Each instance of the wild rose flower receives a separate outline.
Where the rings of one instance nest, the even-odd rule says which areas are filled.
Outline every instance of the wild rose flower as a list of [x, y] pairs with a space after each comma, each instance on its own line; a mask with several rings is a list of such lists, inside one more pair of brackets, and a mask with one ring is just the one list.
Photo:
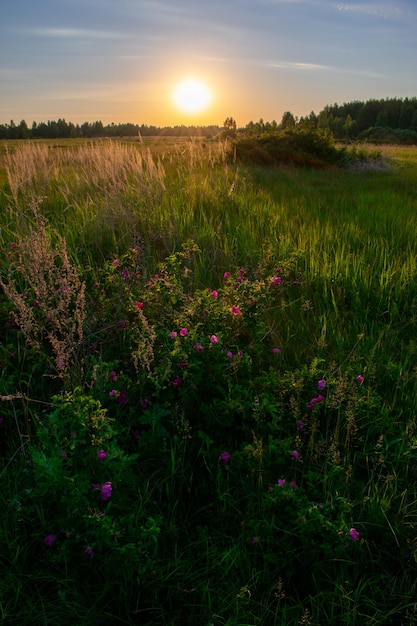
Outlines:
[[111, 496], [112, 488], [112, 483], [110, 482], [106, 482], [102, 485], [101, 490], [101, 499], [104, 501], [108, 500]]
[[284, 479], [278, 479], [277, 482], [277, 486], [281, 487], [285, 485], [286, 484], [286, 480]]
[[230, 276], [230, 272], [226, 271], [227, 272], [224, 272], [223, 278], [226, 279]]
[[204, 350], [204, 346], [201, 345], [201, 343], [197, 342], [198, 343], [194, 344], [193, 349], [199, 352], [203, 352]]
[[210, 342], [214, 344], [217, 344], [219, 341], [218, 337], [216, 335], [212, 335], [210, 338]]
[[171, 339], [172, 338], [176, 338], [177, 337], [177, 333], [176, 331], [172, 331], [170, 334]]
[[225, 464], [229, 463], [231, 458], [231, 454], [229, 452], [225, 451], [219, 455], [219, 460], [223, 461]]
[[136, 306], [138, 309], [142, 309], [143, 307], [143, 302], [139, 301], [137, 303], [136, 301]]
[[281, 277], [277, 276], [275, 276], [271, 278], [271, 285], [277, 285], [281, 284], [282, 280]]
[[179, 332], [180, 336], [186, 336], [188, 333], [188, 329], [186, 328], [182, 328]]
[[108, 456], [106, 452], [102, 449], [97, 452], [97, 458], [100, 460], [104, 461], [107, 457]]
[[231, 308], [231, 311], [233, 315], [237, 316], [242, 314], [239, 308], [233, 305]]
[[297, 450], [293, 450], [291, 453], [292, 457], [296, 460], [299, 460], [299, 454]]
[[115, 268], [116, 267], [119, 265], [119, 261], [116, 259], [115, 258], [112, 262], [112, 264]]
[[218, 292], [214, 290], [209, 294], [213, 297], [213, 298], [218, 299]]
[[117, 396], [116, 400], [119, 404], [124, 405], [128, 403], [128, 398], [125, 390], [121, 390], [119, 394]]
[[317, 386], [317, 387], [319, 391], [323, 391], [325, 389], [326, 385], [326, 381], [323, 379], [322, 379], [318, 381]]
[[44, 543], [47, 547], [51, 547], [55, 542], [56, 540], [56, 536], [53, 534], [48, 534], [44, 539]]
[[230, 351], [229, 350], [226, 354], [227, 357], [229, 358], [233, 358], [233, 353]]
[[350, 538], [351, 538], [353, 542], [356, 542], [359, 537], [359, 533], [355, 528], [351, 528], [349, 531]]
[[358, 375], [356, 378], [356, 380], [359, 384], [363, 382], [364, 378], [362, 375]]

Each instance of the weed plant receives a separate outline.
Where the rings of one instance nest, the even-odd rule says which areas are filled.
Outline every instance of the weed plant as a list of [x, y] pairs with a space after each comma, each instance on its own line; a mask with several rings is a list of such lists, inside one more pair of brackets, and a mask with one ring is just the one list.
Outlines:
[[146, 146], [105, 142], [62, 149], [25, 145], [4, 156], [8, 179], [2, 191], [1, 326], [1, 412], [0, 615], [3, 624], [125, 624], [222, 626], [411, 624], [417, 623], [416, 584], [416, 298], [415, 189], [417, 158], [390, 150], [390, 169], [374, 171], [243, 168], [228, 162], [226, 145], [188, 143], [154, 155]]

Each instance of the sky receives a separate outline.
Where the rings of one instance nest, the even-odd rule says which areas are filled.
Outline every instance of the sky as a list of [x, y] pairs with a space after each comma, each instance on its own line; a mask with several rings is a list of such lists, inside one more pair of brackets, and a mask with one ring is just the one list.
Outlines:
[[[43, 121], [62, 119], [76, 123], [101, 120], [103, 124], [128, 122], [158, 126], [223, 124], [226, 117], [232, 116], [240, 127], [251, 121], [280, 121], [284, 112], [290, 111], [296, 116], [318, 113], [329, 104], [371, 99], [417, 97], [417, 0], [206, 0], [2, 0], [0, 15], [0, 123]], [[178, 83], [189, 78], [204, 82], [212, 97], [206, 110], [191, 113], [180, 110], [174, 102], [173, 93]]]

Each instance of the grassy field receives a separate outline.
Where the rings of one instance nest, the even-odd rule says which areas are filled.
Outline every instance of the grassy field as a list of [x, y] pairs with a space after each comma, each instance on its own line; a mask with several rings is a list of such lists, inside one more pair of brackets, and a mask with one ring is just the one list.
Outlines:
[[383, 167], [313, 169], [244, 167], [228, 155], [228, 144], [211, 141], [18, 142], [0, 145], [1, 279], [1, 410], [0, 617], [3, 624], [126, 624], [219, 626], [417, 624], [416, 580], [417, 344], [417, 149], [391, 146], [383, 147]]

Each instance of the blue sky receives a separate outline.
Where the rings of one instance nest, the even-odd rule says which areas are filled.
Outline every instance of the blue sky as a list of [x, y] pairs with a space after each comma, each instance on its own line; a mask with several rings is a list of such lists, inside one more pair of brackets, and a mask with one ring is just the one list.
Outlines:
[[[417, 96], [417, 0], [357, 0], [155, 0], [2, 0], [0, 19], [0, 123], [43, 121], [61, 118], [78, 123], [100, 120], [104, 123], [134, 122], [161, 126], [180, 124], [222, 124], [226, 117], [233, 115], [239, 126], [261, 119], [278, 121], [287, 110], [298, 116], [320, 111], [328, 104], [376, 98]], [[172, 94], [177, 83], [190, 77], [203, 81], [212, 92], [211, 104], [204, 112], [185, 114], [173, 105]]]

